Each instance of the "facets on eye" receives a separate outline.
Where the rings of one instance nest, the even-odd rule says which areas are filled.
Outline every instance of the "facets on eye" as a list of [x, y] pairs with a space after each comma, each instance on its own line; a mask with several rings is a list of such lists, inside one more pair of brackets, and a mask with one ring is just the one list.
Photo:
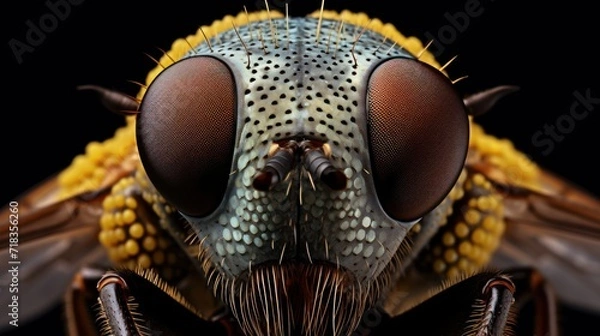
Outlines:
[[192, 216], [205, 216], [214, 210], [224, 197], [232, 161], [235, 133], [237, 96], [234, 79], [228, 66], [218, 59], [211, 57], [191, 57], [175, 63], [162, 71], [147, 89], [140, 106], [140, 113], [137, 120], [137, 141], [140, 158], [148, 176], [160, 193], [180, 211]]

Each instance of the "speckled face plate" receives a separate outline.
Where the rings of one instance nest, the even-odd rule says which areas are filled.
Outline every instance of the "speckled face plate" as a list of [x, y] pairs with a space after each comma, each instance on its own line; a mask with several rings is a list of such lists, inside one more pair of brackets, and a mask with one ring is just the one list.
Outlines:
[[[219, 208], [210, 216], [203, 218], [187, 217], [203, 243], [203, 248], [212, 252], [209, 258], [227, 274], [235, 276], [257, 264], [294, 258], [308, 261], [323, 261], [344, 267], [361, 279], [371, 278], [381, 272], [398, 248], [411, 224], [394, 221], [385, 214], [374, 197], [373, 184], [368, 172], [370, 165], [366, 135], [365, 95], [367, 79], [372, 68], [383, 58], [413, 56], [382, 41], [382, 37], [366, 30], [360, 37], [360, 43], [353, 43], [363, 29], [346, 25], [338, 34], [340, 22], [323, 20], [320, 38], [316, 36], [318, 19], [289, 19], [289, 30], [285, 30], [286, 20], [272, 20], [278, 35], [271, 34], [268, 21], [238, 28], [243, 44], [234, 29], [217, 36], [213, 53], [205, 43], [188, 54], [187, 58], [207, 55], [218, 58], [230, 66], [235, 76], [239, 98], [236, 147], [228, 192]], [[342, 191], [333, 191], [318, 180], [311, 182], [308, 172], [299, 165], [280, 183], [268, 192], [257, 191], [252, 186], [253, 178], [265, 164], [269, 149], [274, 142], [284, 139], [306, 139], [319, 140], [331, 146], [331, 163], [348, 177], [347, 188]]]
[[[265, 19], [225, 29], [204, 43], [194, 45], [177, 61], [160, 71], [144, 92], [136, 122], [136, 145], [145, 173], [161, 196], [185, 218], [191, 232], [187, 242], [177, 233], [172, 233], [182, 246], [187, 243], [200, 247], [198, 253], [192, 252], [215, 295], [229, 307], [247, 334], [272, 334], [272, 327], [278, 327], [276, 334], [295, 334], [301, 328], [305, 334], [343, 334], [354, 330], [363, 313], [379, 300], [414, 255], [407, 234], [418, 220], [426, 227], [449, 212], [449, 194], [463, 169], [468, 146], [468, 120], [464, 104], [442, 72], [373, 31], [341, 21], [316, 18], [272, 19]], [[173, 222], [167, 230], [181, 232]]]

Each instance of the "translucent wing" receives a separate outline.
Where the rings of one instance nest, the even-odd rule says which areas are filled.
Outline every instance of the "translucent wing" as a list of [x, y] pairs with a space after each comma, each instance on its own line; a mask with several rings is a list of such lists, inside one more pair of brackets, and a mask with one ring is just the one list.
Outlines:
[[470, 167], [483, 173], [497, 183], [498, 187], [505, 192], [505, 202], [506, 230], [504, 238], [491, 264], [500, 268], [519, 266], [531, 266], [542, 272], [556, 292], [562, 302], [591, 312], [600, 313], [600, 200], [584, 190], [546, 170], [540, 169], [537, 175], [537, 188], [515, 186], [506, 175], [493, 166], [480, 161]]
[[[116, 182], [134, 171], [138, 156], [128, 146], [114, 146], [115, 139], [129, 136], [122, 131], [117, 131], [117, 136], [108, 140], [99, 148], [103, 150], [111, 146], [119, 148], [122, 152], [118, 159], [104, 151], [102, 155], [91, 155], [102, 174], [95, 173], [100, 177], [94, 187], [66, 194], [57, 174], [5, 205], [0, 211], [0, 249], [3, 255], [7, 255], [9, 272], [4, 272], [0, 276], [0, 286], [8, 292], [0, 297], [0, 303], [5, 307], [18, 304], [18, 313], [19, 325], [25, 325], [60, 304], [74, 274], [85, 264], [108, 265], [108, 259], [105, 251], [98, 242], [99, 220], [102, 213], [102, 202]], [[1, 328], [12, 327], [9, 323], [12, 318], [10, 314], [3, 314], [0, 318]], [[76, 176], [88, 176], [76, 170]], [[95, 165], [87, 165], [89, 173]]]
[[[20, 325], [30, 322], [60, 303], [67, 287], [76, 271], [85, 263], [101, 262], [105, 257], [104, 252], [97, 242], [98, 220], [101, 209], [100, 205], [104, 192], [79, 195], [56, 202], [57, 185], [56, 178], [52, 178], [30, 192], [16, 199], [18, 212], [18, 244], [9, 245], [10, 224], [8, 220], [10, 213], [9, 206], [4, 207], [0, 213], [3, 221], [0, 225], [0, 247], [2, 254], [9, 256], [8, 272], [1, 275], [0, 280], [1, 286], [10, 292], [1, 296], [0, 302], [4, 307], [19, 304], [18, 316]], [[10, 315], [4, 314], [0, 317], [2, 327], [9, 327]], [[17, 295], [16, 300], [12, 295]]]

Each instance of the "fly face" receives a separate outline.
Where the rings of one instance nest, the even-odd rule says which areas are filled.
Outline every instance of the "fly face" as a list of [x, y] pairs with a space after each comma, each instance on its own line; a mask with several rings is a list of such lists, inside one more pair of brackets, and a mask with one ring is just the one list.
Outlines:
[[[408, 334], [505, 334], [517, 326], [519, 334], [558, 335], [554, 287], [560, 300], [596, 310], [597, 273], [592, 264], [577, 261], [597, 259], [600, 216], [598, 200], [530, 161], [507, 140], [495, 138], [467, 118], [482, 115], [515, 86], [500, 86], [460, 99], [442, 69], [417, 39], [404, 37], [390, 26], [351, 12], [334, 13], [323, 10], [309, 18], [282, 18], [282, 14], [263, 12], [227, 17], [185, 39], [177, 40], [150, 74], [137, 99], [93, 85], [80, 87], [96, 91], [108, 109], [128, 116], [127, 124], [103, 143], [90, 143], [72, 165], [0, 210], [8, 221], [0, 224], [1, 248], [14, 251], [15, 210], [19, 216], [19, 252], [32, 258], [18, 282], [34, 291], [19, 293], [20, 322], [27, 323], [35, 313], [59, 302], [56, 295], [37, 295], [47, 288], [63, 296], [68, 333], [136, 334], [141, 333], [185, 335], [199, 330], [210, 335], [312, 335], [389, 334], [388, 329]], [[107, 265], [101, 270], [84, 268], [73, 277], [75, 270], [89, 263]], [[517, 265], [536, 269], [504, 269]], [[73, 278], [72, 287], [62, 280]], [[220, 311], [224, 302], [229, 311]]]
[[154, 186], [187, 220], [193, 241], [200, 246], [200, 264], [216, 294], [228, 304], [247, 332], [254, 334], [285, 334], [301, 328], [307, 333], [345, 333], [354, 330], [364, 311], [382, 298], [410, 250], [407, 234], [413, 224], [441, 203], [462, 172], [468, 144], [468, 120], [464, 105], [443, 73], [375, 33], [348, 24], [314, 18], [272, 19], [234, 28], [194, 47], [187, 55], [158, 74], [144, 93], [135, 129], [141, 163]]

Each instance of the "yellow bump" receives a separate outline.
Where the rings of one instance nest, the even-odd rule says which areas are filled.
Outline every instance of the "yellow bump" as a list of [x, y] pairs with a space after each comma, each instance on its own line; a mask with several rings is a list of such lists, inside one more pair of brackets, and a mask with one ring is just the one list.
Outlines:
[[75, 183], [75, 178], [71, 172], [69, 171], [71, 170], [66, 170], [59, 173], [58, 179], [59, 183], [63, 186], [68, 187]]
[[137, 202], [135, 198], [130, 196], [125, 198], [125, 206], [126, 204], [127, 208], [134, 209], [137, 207]]
[[452, 188], [449, 195], [452, 200], [456, 200], [462, 198], [463, 194], [464, 196], [464, 191], [462, 187], [456, 186]]
[[139, 246], [137, 242], [133, 239], [129, 239], [125, 244], [126, 253], [132, 256], [133, 256], [139, 253]]
[[114, 216], [114, 220], [116, 225], [118, 226], [122, 226], [123, 224], [123, 219], [122, 214], [121, 212], [117, 212], [112, 216]]
[[129, 256], [128, 252], [125, 244], [122, 244], [117, 247], [118, 253], [118, 260], [124, 260], [128, 258]]
[[484, 185], [485, 181], [486, 181], [484, 176], [480, 174], [474, 174], [472, 180], [475, 185], [480, 186]]
[[436, 273], [440, 274], [444, 272], [446, 268], [446, 264], [440, 259], [436, 259], [433, 264], [433, 269]]
[[114, 230], [109, 230], [107, 231], [106, 232], [106, 240], [109, 245], [114, 245], [116, 244], [116, 240], [114, 236]]
[[478, 228], [479, 229], [474, 230], [471, 236], [471, 240], [475, 243], [479, 245], [484, 245], [484, 244], [486, 240], [486, 235], [487, 235], [482, 229]]
[[114, 237], [117, 243], [125, 240], [126, 238], [126, 234], [124, 229], [122, 228], [118, 228], [113, 231], [114, 233]]
[[146, 224], [146, 230], [148, 233], [148, 234], [152, 235], [156, 235], [157, 231], [155, 227], [153, 226], [155, 225], [150, 224]]
[[454, 230], [455, 233], [457, 237], [462, 238], [466, 237], [469, 233], [470, 230], [466, 224], [462, 222], [461, 222], [457, 224]]
[[477, 199], [477, 206], [480, 210], [485, 211], [490, 210], [492, 205], [490, 201], [490, 197], [488, 196], [482, 196]]
[[444, 253], [444, 257], [445, 261], [449, 263], [453, 263], [457, 261], [455, 260], [458, 260], [458, 255], [454, 249], [447, 249]]
[[137, 267], [136, 261], [133, 259], [127, 261], [126, 266], [127, 268], [133, 270], [137, 268], [136, 265]]
[[480, 213], [476, 210], [472, 209], [470, 209], [466, 211], [464, 215], [464, 218], [467, 224], [474, 225], [480, 222], [481, 217]]
[[468, 202], [468, 207], [471, 208], [476, 208], [477, 206], [477, 199], [473, 198], [470, 198]]
[[504, 216], [504, 208], [502, 202], [501, 204], [502, 200], [499, 198], [494, 198], [494, 201], [496, 204], [493, 211], [497, 216], [502, 217]]
[[454, 266], [449, 268], [446, 274], [447, 277], [451, 279], [458, 277], [459, 273], [459, 271], [457, 267]]
[[470, 262], [465, 258], [459, 258], [459, 259], [456, 265], [460, 270], [465, 272], [470, 270]]
[[129, 224], [134, 222], [136, 218], [136, 215], [134, 211], [130, 209], [127, 209], [123, 211], [122, 215], [122, 219], [125, 224]]
[[442, 237], [442, 242], [445, 246], [449, 247], [454, 245], [456, 241], [454, 235], [451, 235], [453, 234], [449, 232], [445, 232]]
[[483, 228], [491, 232], [495, 232], [496, 228], [498, 225], [499, 224], [493, 216], [485, 216], [482, 223]]
[[106, 174], [106, 169], [101, 167], [96, 167], [92, 173], [92, 177], [98, 181], [102, 181], [102, 180]]
[[139, 223], [135, 223], [129, 227], [129, 232], [130, 236], [137, 239], [142, 237], [144, 234], [144, 230], [143, 226]]
[[107, 232], [105, 231], [100, 231], [98, 235], [98, 239], [100, 243], [104, 246], [108, 247], [109, 245], [109, 243], [107, 237]]
[[125, 203], [125, 196], [119, 194], [114, 196], [115, 207], [120, 208], [124, 207]]
[[101, 161], [104, 156], [104, 151], [101, 144], [100, 143], [96, 141], [91, 141], [93, 142], [88, 143], [85, 149], [86, 154], [91, 160], [96, 162]]
[[102, 205], [105, 210], [111, 210], [113, 209], [115, 205], [113, 196], [110, 195], [104, 198]]
[[463, 256], [469, 256], [472, 250], [472, 245], [471, 243], [467, 241], [464, 241], [459, 245], [458, 250], [459, 254]]
[[485, 241], [484, 244], [486, 248], [486, 249], [490, 250], [492, 247], [497, 237], [492, 234], [488, 233], [486, 233]]
[[160, 216], [163, 212], [162, 209], [158, 203], [154, 203], [152, 207], [153, 211]]
[[151, 265], [151, 258], [148, 256], [149, 255], [144, 253], [140, 255], [137, 260], [139, 266], [145, 269], [150, 267]]
[[76, 166], [82, 175], [90, 175], [93, 171], [95, 167], [96, 166], [85, 157], [81, 157], [76, 163]]
[[165, 256], [163, 251], [159, 250], [156, 250], [152, 255], [152, 261], [157, 265], [162, 265], [165, 261]]
[[113, 228], [114, 228], [115, 224], [112, 215], [108, 213], [105, 213], [101, 216], [100, 221], [100, 225], [103, 230], [109, 230]]
[[147, 236], [143, 239], [142, 244], [143, 248], [147, 251], [153, 251], [156, 247], [157, 243], [155, 238], [150, 236]]
[[479, 263], [480, 265], [484, 265], [488, 263], [491, 255], [488, 253], [482, 253], [479, 259]]
[[118, 193], [122, 192], [123, 188], [123, 181], [122, 179], [118, 181], [114, 184], [114, 185], [112, 189], [113, 193]]
[[480, 256], [482, 253], [482, 249], [478, 246], [473, 246], [473, 247], [470, 254], [470, 258], [472, 261], [476, 261], [479, 260]]

